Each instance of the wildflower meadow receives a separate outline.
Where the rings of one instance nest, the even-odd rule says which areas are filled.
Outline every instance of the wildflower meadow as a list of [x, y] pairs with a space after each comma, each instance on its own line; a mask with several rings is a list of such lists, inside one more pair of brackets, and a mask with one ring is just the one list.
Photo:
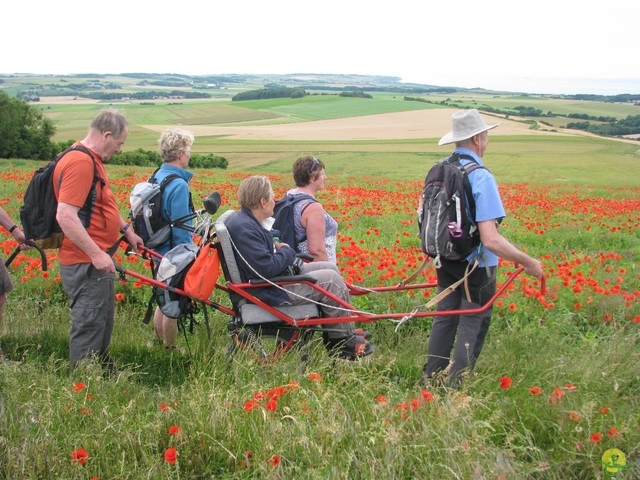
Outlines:
[[[508, 216], [499, 228], [505, 237], [543, 262], [546, 278], [544, 292], [540, 282], [521, 273], [495, 304], [491, 329], [475, 370], [458, 391], [420, 384], [431, 320], [413, 319], [401, 325], [383, 320], [364, 325], [377, 349], [371, 357], [358, 362], [334, 361], [326, 355], [318, 334], [312, 338], [306, 355], [294, 349], [276, 363], [264, 366], [240, 351], [228, 356], [228, 316], [209, 309], [210, 339], [200, 312], [198, 325], [180, 335], [180, 350], [171, 353], [153, 344], [152, 326], [141, 323], [152, 290], [144, 281], [123, 277], [116, 284], [116, 325], [111, 350], [120, 374], [104, 380], [98, 366], [88, 365], [68, 373], [69, 300], [62, 292], [55, 251], [47, 251], [49, 268], [45, 273], [35, 252], [21, 252], [9, 267], [15, 286], [5, 309], [2, 346], [13, 363], [0, 367], [0, 479], [34, 478], [125, 479], [232, 478], [431, 478], [534, 479], [607, 478], [614, 472], [622, 479], [640, 478], [640, 268], [640, 187], [618, 185], [598, 186], [557, 182], [504, 181], [498, 178]], [[424, 258], [417, 239], [416, 205], [423, 178], [399, 180], [361, 175], [331, 177], [331, 155], [327, 155], [328, 187], [317, 196], [339, 223], [339, 268], [351, 283], [368, 287], [397, 284], [416, 270]], [[192, 189], [196, 207], [213, 189], [222, 193], [223, 210], [236, 207], [236, 187], [249, 172], [196, 170]], [[352, 300], [359, 309], [376, 313], [407, 312], [429, 300], [434, 291], [408, 291], [358, 296]], [[22, 195], [36, 163], [2, 160], [2, 206], [17, 220]], [[150, 173], [141, 168], [107, 167], [124, 216], [130, 189]], [[119, 250], [113, 259], [127, 268], [150, 276], [146, 259]], [[291, 187], [290, 174], [269, 173], [278, 197]], [[6, 259], [17, 246], [4, 231], [1, 256]], [[605, 468], [614, 448], [624, 455], [613, 470]], [[498, 283], [504, 282], [514, 265], [502, 262]], [[421, 274], [423, 280], [435, 281], [435, 271], [431, 267]], [[213, 295], [214, 301], [231, 305], [221, 290]]]

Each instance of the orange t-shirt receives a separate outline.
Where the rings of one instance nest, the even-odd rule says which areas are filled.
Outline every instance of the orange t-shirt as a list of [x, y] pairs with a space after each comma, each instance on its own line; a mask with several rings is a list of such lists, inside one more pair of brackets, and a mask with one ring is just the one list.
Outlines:
[[[82, 208], [94, 183], [94, 163], [89, 156], [80, 151], [73, 151], [68, 153], [58, 161], [53, 174], [54, 191], [58, 201]], [[99, 155], [91, 150], [95, 160], [97, 176], [105, 181], [104, 187], [100, 182], [96, 182], [96, 200], [92, 210], [90, 224], [86, 229], [90, 237], [103, 251], [107, 251], [118, 239], [121, 218], [115, 197], [111, 189], [104, 166]], [[65, 236], [59, 251], [58, 257], [61, 264], [68, 265], [91, 262], [90, 258], [78, 247]]]

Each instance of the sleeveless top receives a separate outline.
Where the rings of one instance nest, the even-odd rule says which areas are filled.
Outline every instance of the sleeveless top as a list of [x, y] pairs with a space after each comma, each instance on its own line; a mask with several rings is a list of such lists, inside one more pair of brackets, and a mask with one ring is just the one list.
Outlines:
[[[325, 241], [324, 241], [329, 263], [337, 264], [336, 252], [337, 240], [337, 236], [338, 224], [325, 210], [324, 214], [325, 222]], [[312, 201], [302, 201], [294, 204], [294, 220], [296, 240], [298, 242], [297, 249], [299, 253], [309, 253], [308, 244], [306, 237], [306, 231], [301, 222], [302, 211]], [[296, 190], [293, 190], [288, 193], [297, 194]], [[299, 241], [304, 238], [304, 241]]]

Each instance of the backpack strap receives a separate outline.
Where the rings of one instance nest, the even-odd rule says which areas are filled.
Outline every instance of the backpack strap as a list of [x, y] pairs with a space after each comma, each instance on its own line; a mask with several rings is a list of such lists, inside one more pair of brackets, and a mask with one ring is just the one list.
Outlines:
[[80, 151], [90, 157], [93, 163], [94, 169], [94, 184], [99, 182], [103, 188], [107, 183], [99, 175], [97, 169], [97, 165], [94, 157], [90, 150], [80, 144], [76, 144], [78, 145], [73, 145], [62, 152], [56, 157], [55, 162], [57, 163], [63, 157], [68, 153], [74, 151]]
[[[173, 173], [168, 175], [159, 183], [161, 195], [161, 198], [164, 194], [164, 191], [167, 185], [172, 181], [177, 178], [181, 178], [178, 174]], [[169, 238], [169, 242], [170, 248], [174, 248], [173, 233], [173, 219], [167, 218], [166, 220], [170, 223]], [[161, 166], [155, 170], [151, 176], [148, 181], [151, 183], [157, 184], [156, 174], [160, 170]], [[191, 211], [194, 211], [192, 199], [191, 192], [189, 192], [189, 207]], [[164, 215], [169, 213], [165, 210], [160, 213]]]
[[101, 189], [105, 187], [106, 183], [104, 179], [99, 176], [96, 161], [91, 151], [81, 144], [73, 145], [65, 150], [56, 157], [55, 161], [56, 163], [69, 152], [75, 151], [79, 151], [87, 155], [92, 161], [94, 169], [94, 174], [93, 183], [85, 202], [78, 212], [78, 215], [85, 228], [88, 228], [93, 211], [94, 203], [96, 195], [96, 187], [99, 183]]
[[[292, 202], [294, 205], [302, 201], [309, 200], [308, 203], [302, 206], [300, 214], [301, 218], [304, 212], [311, 204], [315, 203], [319, 203], [317, 199], [309, 194], [301, 193], [303, 194], [292, 195]], [[303, 242], [307, 240], [306, 233], [303, 237], [296, 241], [299, 243]], [[295, 236], [295, 230], [294, 233]]]
[[[468, 176], [471, 172], [480, 168], [485, 169], [487, 168], [480, 164], [472, 156], [465, 154], [455, 153], [445, 160], [447, 163], [460, 165], [460, 168], [463, 174], [463, 180], [464, 190], [467, 197], [471, 218], [475, 224], [476, 221], [476, 205], [472, 190]], [[463, 166], [460, 161], [460, 159], [468, 160], [471, 162]]]
[[158, 183], [156, 177], [157, 172], [159, 171], [161, 167], [158, 167], [147, 180], [149, 183], [156, 184]]

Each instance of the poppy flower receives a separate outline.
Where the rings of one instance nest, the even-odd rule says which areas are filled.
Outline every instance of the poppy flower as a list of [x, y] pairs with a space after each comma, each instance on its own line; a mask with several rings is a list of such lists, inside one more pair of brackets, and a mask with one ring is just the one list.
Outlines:
[[378, 395], [376, 398], [377, 402], [385, 404], [389, 402], [389, 398], [383, 395]]
[[424, 401], [429, 402], [433, 401], [434, 400], [434, 396], [427, 390], [423, 389], [422, 391], [421, 389], [421, 396]]
[[77, 382], [73, 384], [72, 389], [73, 392], [76, 393], [80, 392], [86, 388], [86, 386], [84, 383], [80, 382]]
[[569, 412], [568, 417], [571, 420], [576, 421], [576, 422], [580, 420], [580, 415], [576, 412]]
[[257, 391], [259, 392], [255, 392], [253, 396], [253, 399], [258, 401], [262, 400], [266, 398], [266, 392], [262, 391]]
[[170, 408], [168, 404], [167, 403], [163, 403], [159, 405], [159, 410], [165, 412], [171, 411], [170, 410]]
[[176, 425], [172, 425], [174, 426], [170, 426], [168, 430], [169, 435], [175, 435], [179, 433], [180, 431], [180, 427]]
[[164, 453], [164, 458], [165, 462], [172, 464], [176, 463], [177, 456], [177, 452], [176, 448], [173, 447], [169, 447]]
[[309, 380], [313, 382], [320, 382], [322, 379], [321, 375], [317, 373], [311, 373], [309, 376]]
[[72, 461], [79, 464], [84, 465], [89, 455], [87, 451], [83, 448], [79, 448], [71, 453]]
[[529, 389], [529, 393], [532, 395], [536, 396], [540, 396], [542, 394], [542, 390], [540, 387], [536, 386], [531, 386]]
[[599, 408], [599, 412], [603, 415], [607, 415], [609, 412], [609, 408], [606, 406], [600, 406]]
[[593, 433], [590, 437], [590, 442], [596, 444], [600, 441], [602, 437], [600, 433], [596, 432], [597, 433]]
[[268, 391], [267, 393], [267, 397], [272, 398], [270, 399], [276, 400], [283, 396], [286, 392], [285, 388], [280, 386]]
[[611, 437], [609, 438], [614, 438], [618, 436], [619, 435], [619, 431], [614, 427], [612, 425], [607, 432], [607, 436]]
[[511, 386], [512, 382], [511, 378], [507, 376], [502, 376], [499, 381], [500, 387], [502, 389], [509, 389]]
[[281, 461], [281, 459], [280, 455], [276, 454], [277, 455], [274, 455], [270, 458], [269, 463], [274, 468], [280, 465]]
[[125, 297], [124, 293], [119, 293], [115, 294], [115, 299], [118, 301], [122, 301], [126, 298]]
[[248, 412], [258, 407], [259, 405], [259, 403], [255, 400], [249, 400], [244, 403], [244, 409], [247, 413]]
[[277, 410], [277, 406], [278, 406], [277, 400], [273, 399], [272, 399], [268, 401], [264, 409], [275, 412]]
[[548, 399], [549, 405], [554, 406], [556, 405], [564, 398], [565, 394], [563, 390], [559, 387], [555, 387], [552, 391]]

